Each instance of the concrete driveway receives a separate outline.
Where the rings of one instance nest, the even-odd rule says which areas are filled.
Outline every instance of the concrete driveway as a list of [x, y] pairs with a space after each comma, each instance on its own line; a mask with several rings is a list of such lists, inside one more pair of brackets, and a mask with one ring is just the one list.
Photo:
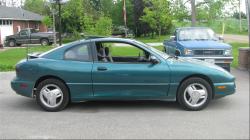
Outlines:
[[217, 100], [212, 101], [205, 110], [197, 112], [191, 112], [185, 111], [179, 108], [178, 104], [173, 102], [153, 101], [115, 102], [88, 102], [76, 104], [71, 104], [65, 111], [53, 113], [45, 112], [36, 104], [34, 100], [16, 95], [11, 89], [9, 83], [14, 76], [14, 72], [0, 73], [0, 138], [3, 139], [9, 138], [14, 139], [18, 138], [27, 139], [40, 138], [38, 139], [59, 138], [57, 139], [65, 138], [70, 139], [85, 138], [92, 139], [101, 138], [105, 139], [114, 138], [120, 138], [127, 139], [131, 138], [154, 139], [173, 139], [180, 138], [191, 139], [202, 138], [211, 139], [215, 138], [232, 139], [249, 139], [249, 76], [248, 72], [244, 72], [233, 69], [232, 73], [237, 77], [237, 93], [233, 95]]

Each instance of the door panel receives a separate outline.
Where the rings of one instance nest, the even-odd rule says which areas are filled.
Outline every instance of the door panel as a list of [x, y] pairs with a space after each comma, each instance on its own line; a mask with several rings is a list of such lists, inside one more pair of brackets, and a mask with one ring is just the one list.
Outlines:
[[99, 62], [95, 63], [94, 62], [92, 75], [93, 81], [94, 96], [103, 97], [112, 97], [116, 98], [123, 97], [122, 99], [132, 97], [146, 98], [147, 97], [156, 97], [167, 96], [168, 87], [169, 79], [169, 71], [167, 66], [162, 64], [158, 64], [154, 65], [150, 63], [104, 63]]

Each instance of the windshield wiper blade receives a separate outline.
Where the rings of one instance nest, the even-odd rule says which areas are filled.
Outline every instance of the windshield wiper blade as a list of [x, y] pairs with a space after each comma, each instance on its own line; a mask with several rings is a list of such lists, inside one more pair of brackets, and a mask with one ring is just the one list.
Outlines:
[[172, 59], [173, 58], [177, 60], [178, 58], [178, 56], [170, 56], [166, 59], [169, 60], [167, 59]]

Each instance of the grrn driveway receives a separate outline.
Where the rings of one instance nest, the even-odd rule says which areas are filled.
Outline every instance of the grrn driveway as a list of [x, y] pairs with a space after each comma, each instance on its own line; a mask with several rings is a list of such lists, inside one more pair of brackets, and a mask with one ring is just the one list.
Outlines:
[[173, 102], [151, 101], [96, 102], [88, 102], [76, 104], [72, 104], [64, 111], [53, 113], [45, 112], [36, 104], [34, 100], [16, 95], [11, 89], [9, 83], [14, 76], [14, 72], [8, 72], [0, 73], [0, 139], [15, 139], [19, 138], [26, 139], [31, 139], [35, 138], [44, 139], [55, 138], [59, 139], [63, 138], [72, 139], [86, 138], [90, 139], [103, 138], [103, 139], [118, 138], [128, 139], [131, 138], [154, 139], [171, 139], [182, 138], [189, 139], [202, 138], [211, 139], [215, 138], [232, 139], [249, 139], [249, 76], [248, 72], [241, 71], [233, 69], [232, 72], [237, 78], [237, 93], [233, 95], [220, 99], [212, 101], [205, 110], [197, 112], [191, 112], [185, 111], [179, 108], [178, 104]]

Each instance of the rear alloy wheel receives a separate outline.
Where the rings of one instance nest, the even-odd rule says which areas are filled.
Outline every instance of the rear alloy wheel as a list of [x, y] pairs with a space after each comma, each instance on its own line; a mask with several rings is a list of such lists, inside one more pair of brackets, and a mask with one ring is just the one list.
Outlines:
[[67, 87], [60, 81], [56, 79], [48, 79], [44, 81], [43, 81], [38, 85], [36, 95], [36, 99], [38, 104], [45, 110], [53, 112], [62, 110], [68, 105], [69, 101], [69, 93]]
[[178, 101], [183, 108], [189, 110], [193, 111], [197, 111], [203, 109], [207, 106], [210, 101], [212, 97], [212, 89], [210, 85], [206, 80], [199, 78], [189, 78], [182, 83], [179, 89], [177, 97]]
[[41, 44], [42, 46], [46, 46], [50, 44], [49, 43], [48, 39], [41, 39]]
[[16, 45], [16, 41], [12, 39], [13, 40], [9, 40], [8, 45], [10, 47], [15, 47]]

